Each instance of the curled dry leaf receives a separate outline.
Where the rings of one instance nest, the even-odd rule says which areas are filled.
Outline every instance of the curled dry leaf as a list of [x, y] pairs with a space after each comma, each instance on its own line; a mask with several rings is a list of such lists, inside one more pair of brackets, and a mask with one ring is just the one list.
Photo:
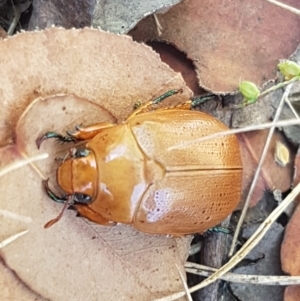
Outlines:
[[163, 11], [167, 10], [174, 5], [180, 2], [182, 0], [154, 0], [150, 1], [136, 0], [116, 0], [112, 1], [97, 1], [94, 9], [92, 21], [92, 26], [97, 27], [99, 26], [103, 30], [115, 33], [123, 34], [128, 32], [130, 30], [141, 20], [147, 16], [160, 11], [163, 10]]
[[281, 260], [282, 268], [284, 272], [295, 276], [300, 274], [300, 258], [299, 254], [300, 244], [299, 232], [300, 220], [300, 206], [298, 205], [293, 215], [286, 228], [285, 234], [281, 249]]
[[296, 301], [300, 300], [300, 286], [298, 285], [290, 286], [286, 287], [284, 295], [284, 301]]
[[[188, 87], [192, 90], [195, 95], [199, 95], [204, 93], [205, 91], [200, 88], [198, 84], [198, 80], [194, 68], [192, 61], [188, 59], [185, 54], [174, 47], [173, 45], [164, 43], [154, 42], [147, 43], [157, 52], [158, 52], [163, 62], [167, 63], [172, 69], [176, 71], [181, 73]], [[208, 112], [212, 112], [212, 110]]]
[[61, 26], [65, 28], [82, 28], [86, 26], [91, 26], [92, 13], [94, 10], [96, 0], [76, 0], [78, 1], [61, 0], [41, 1], [35, 0], [32, 6], [32, 14], [29, 21], [28, 28], [30, 30], [41, 29], [39, 30], [48, 28], [52, 26]]
[[[300, 206], [298, 205], [293, 215], [286, 228], [283, 242], [281, 248], [281, 260], [282, 270], [286, 273], [293, 276], [300, 276], [300, 241], [299, 237], [300, 219]], [[299, 300], [300, 292], [300, 286], [290, 286], [286, 288], [284, 299], [286, 301], [294, 301]]]
[[[246, 3], [237, 1], [226, 1], [186, 0], [171, 8], [166, 14], [156, 16], [162, 28], [160, 37], [155, 24], [152, 18], [147, 18], [141, 21], [131, 33], [134, 39], [141, 41], [150, 40], [166, 41], [173, 44], [179, 49], [185, 52], [189, 58], [193, 60], [199, 79], [200, 86], [209, 90], [221, 93], [226, 91], [231, 92], [238, 89], [238, 85], [241, 80], [249, 80], [261, 86], [268, 80], [276, 77], [276, 67], [279, 59], [289, 57], [296, 49], [300, 41], [300, 33], [292, 28], [299, 28], [300, 22], [299, 17], [266, 1], [253, 0]], [[299, 0], [288, 0], [287, 3], [299, 9]]]
[[298, 148], [295, 158], [294, 163], [294, 172], [293, 185], [291, 186], [295, 187], [300, 181], [300, 148]]
[[[73, 129], [76, 124], [85, 125], [103, 121], [119, 122], [126, 118], [138, 100], [144, 102], [171, 89], [183, 88], [183, 93], [166, 101], [164, 105], [176, 104], [191, 96], [190, 90], [186, 87], [181, 76], [160, 61], [158, 55], [147, 46], [138, 44], [124, 36], [117, 36], [92, 29], [76, 30], [53, 29], [40, 32], [23, 33], [0, 42], [1, 85], [0, 90], [2, 102], [0, 109], [1, 122], [0, 127], [1, 165], [6, 165], [19, 158], [39, 153], [35, 143], [36, 139], [49, 130], [63, 132], [68, 129]], [[31, 165], [10, 173], [0, 179], [1, 209], [29, 218], [33, 221], [27, 224], [28, 233], [3, 249], [1, 255], [5, 262], [30, 288], [44, 297], [53, 300], [147, 300], [163, 296], [181, 289], [181, 282], [175, 263], [183, 267], [190, 241], [189, 237], [178, 239], [155, 235], [148, 235], [135, 231], [131, 226], [119, 225], [112, 227], [103, 227], [75, 217], [76, 213], [69, 210], [59, 223], [47, 230], [43, 229], [44, 224], [59, 213], [62, 207], [48, 199], [43, 189], [41, 180], [50, 177], [51, 186], [56, 190], [55, 173], [58, 163], [53, 160], [56, 156], [64, 156], [69, 146], [60, 145], [53, 141], [46, 141], [42, 146], [42, 151], [46, 151], [50, 154], [49, 159]]]
[[[1, 289], [0, 296], [1, 300], [25, 300], [32, 301], [30, 300], [39, 301], [47, 301], [47, 300], [33, 292], [23, 283], [18, 278], [9, 268], [5, 266], [1, 259], [0, 260], [0, 285]], [[19, 297], [22, 296], [22, 298]]]
[[[265, 189], [273, 190], [277, 189], [282, 192], [287, 191], [292, 186], [293, 166], [294, 152], [290, 149], [290, 154], [291, 158], [285, 167], [279, 166], [274, 159], [274, 155], [277, 143], [285, 143], [283, 135], [279, 132], [276, 132], [273, 137], [258, 181], [257, 186], [253, 194], [251, 201], [251, 206], [254, 206], [262, 197]], [[247, 194], [253, 178], [255, 172], [268, 134], [268, 130], [263, 130], [261, 131], [255, 131], [238, 135], [240, 143], [243, 165], [243, 194]]]

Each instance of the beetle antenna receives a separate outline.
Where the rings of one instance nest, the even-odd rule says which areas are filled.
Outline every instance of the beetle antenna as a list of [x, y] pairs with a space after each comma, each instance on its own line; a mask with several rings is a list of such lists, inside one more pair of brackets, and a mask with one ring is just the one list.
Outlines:
[[59, 221], [62, 217], [65, 211], [70, 203], [72, 204], [74, 201], [74, 195], [70, 195], [67, 200], [64, 204], [64, 206], [62, 210], [57, 217], [47, 222], [44, 226], [45, 230], [46, 229], [50, 227]]

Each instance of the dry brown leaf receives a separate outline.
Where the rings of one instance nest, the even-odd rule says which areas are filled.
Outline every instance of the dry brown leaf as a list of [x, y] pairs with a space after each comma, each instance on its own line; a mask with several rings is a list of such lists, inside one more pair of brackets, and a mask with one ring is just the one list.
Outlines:
[[42, 29], [48, 28], [52, 26], [61, 26], [65, 28], [82, 28], [86, 26], [91, 26], [92, 13], [95, 7], [95, 0], [79, 0], [75, 1], [65, 0], [55, 0], [47, 1], [33, 0], [32, 11], [28, 27], [29, 30]]
[[300, 300], [300, 287], [299, 285], [297, 286], [290, 286], [286, 287], [284, 295], [284, 301], [296, 301]]
[[93, 14], [92, 27], [99, 27], [104, 30], [115, 33], [122, 34], [127, 33], [131, 29], [141, 20], [147, 16], [160, 11], [165, 11], [174, 5], [180, 2], [182, 0], [154, 0], [150, 1], [136, 0], [123, 0], [105, 1], [98, 0], [96, 3]]
[[300, 150], [299, 147], [295, 157], [294, 164], [294, 170], [293, 187], [295, 187], [300, 181]]
[[[153, 40], [165, 41], [174, 44], [177, 48], [186, 53], [189, 58], [193, 60], [199, 79], [200, 86], [215, 92], [236, 91], [240, 80], [249, 80], [261, 86], [266, 80], [276, 78], [276, 66], [279, 59], [289, 57], [296, 49], [300, 41], [299, 31], [293, 30], [300, 27], [300, 21], [299, 17], [266, 1], [256, 0], [246, 2], [228, 1], [184, 0], [183, 2], [173, 7], [164, 15], [157, 16], [162, 29], [162, 35], [158, 35], [156, 25], [152, 18], [143, 19], [130, 34], [138, 41]], [[299, 0], [289, 0], [284, 2], [300, 9]]]
[[[298, 205], [295, 211], [286, 228], [283, 242], [281, 248], [281, 262], [282, 270], [289, 275], [296, 276], [300, 275], [300, 241], [299, 237], [300, 219], [300, 206]], [[300, 286], [290, 286], [286, 288], [284, 298], [285, 301], [294, 301], [299, 300], [300, 292]]]
[[204, 90], [199, 87], [197, 78], [192, 61], [187, 59], [186, 55], [178, 50], [170, 44], [155, 42], [148, 43], [154, 50], [160, 54], [162, 61], [166, 63], [174, 70], [181, 73], [188, 87], [192, 90], [195, 95], [199, 95], [204, 93]]
[[[131, 112], [134, 104], [139, 100], [143, 102], [174, 88], [182, 88], [184, 92], [166, 101], [164, 105], [176, 104], [191, 96], [190, 90], [186, 87], [181, 76], [160, 61], [158, 56], [149, 47], [132, 42], [130, 38], [123, 36], [117, 36], [92, 29], [76, 30], [53, 29], [40, 32], [23, 33], [0, 42], [1, 64], [0, 75], [2, 79], [0, 89], [2, 104], [0, 108], [1, 123], [0, 128], [0, 157], [2, 166], [22, 157], [31, 156], [38, 153], [35, 142], [45, 131], [53, 130], [61, 132], [73, 128], [75, 124], [89, 124], [106, 120], [121, 121]], [[59, 223], [47, 230], [43, 228], [43, 224], [60, 213], [61, 205], [50, 201], [46, 195], [41, 182], [42, 178], [51, 177], [51, 185], [55, 187], [55, 172], [58, 163], [53, 160], [55, 156], [64, 155], [68, 145], [59, 145], [53, 141], [47, 141], [42, 146], [42, 150], [50, 153], [49, 159], [10, 173], [0, 179], [1, 208], [22, 217], [30, 218], [32, 222], [27, 225], [28, 233], [2, 249], [1, 255], [5, 262], [30, 288], [44, 297], [53, 300], [147, 300], [163, 296], [181, 289], [182, 285], [175, 263], [183, 267], [190, 241], [189, 237], [178, 239], [155, 235], [147, 235], [136, 231], [130, 226], [118, 225], [114, 227], [104, 227], [88, 222], [82, 218], [75, 218], [75, 211], [68, 211]], [[12, 231], [17, 231], [14, 221], [5, 224]], [[22, 49], [22, 55], [18, 52]]]
[[295, 211], [286, 228], [284, 238], [281, 249], [281, 262], [282, 268], [284, 272], [291, 275], [296, 276], [300, 275], [300, 239], [299, 235], [300, 221], [300, 206], [298, 205]]
[[0, 39], [6, 38], [7, 36], [6, 32], [0, 25]]
[[[0, 297], [2, 301], [10, 301], [15, 300], [20, 301], [18, 300], [25, 301], [33, 301], [31, 300], [38, 301], [47, 301], [47, 300], [38, 295], [33, 292], [23, 283], [18, 278], [10, 269], [5, 266], [1, 259], [0, 260], [0, 286], [1, 288]], [[22, 298], [19, 297], [22, 296]]]
[[[267, 156], [263, 165], [261, 173], [253, 195], [251, 201], [251, 206], [254, 206], [262, 197], [265, 189], [268, 189], [272, 191], [275, 189], [284, 192], [290, 189], [292, 182], [294, 153], [291, 150], [291, 158], [289, 163], [285, 167], [279, 166], [276, 162], [274, 156], [277, 142], [285, 143], [283, 135], [279, 132], [276, 132], [273, 137], [269, 148]], [[243, 165], [243, 194], [247, 194], [253, 178], [256, 169], [264, 146], [269, 130], [263, 130], [261, 131], [256, 131], [238, 135], [240, 143]]]

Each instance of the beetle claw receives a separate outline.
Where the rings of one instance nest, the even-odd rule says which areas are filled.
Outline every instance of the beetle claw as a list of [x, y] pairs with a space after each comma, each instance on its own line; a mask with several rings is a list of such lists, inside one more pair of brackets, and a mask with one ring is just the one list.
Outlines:
[[40, 147], [42, 143], [46, 138], [44, 134], [43, 136], [37, 139], [36, 140], [36, 144], [38, 149], [40, 149]]
[[66, 131], [66, 132], [68, 136], [73, 138], [73, 134], [77, 131]]

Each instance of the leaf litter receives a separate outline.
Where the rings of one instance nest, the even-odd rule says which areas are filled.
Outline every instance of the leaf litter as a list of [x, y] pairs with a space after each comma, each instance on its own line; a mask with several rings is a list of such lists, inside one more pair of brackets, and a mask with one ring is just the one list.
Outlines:
[[[96, 299], [100, 297], [106, 300], [134, 298], [139, 295], [139, 300], [146, 300], [180, 290], [182, 284], [175, 263], [182, 269], [189, 249], [190, 237], [176, 238], [144, 234], [134, 230], [131, 226], [120, 225], [113, 227], [103, 227], [88, 222], [82, 218], [76, 218], [76, 212], [68, 211], [59, 223], [46, 231], [42, 226], [61, 210], [61, 205], [51, 202], [45, 194], [41, 182], [43, 178], [50, 177], [54, 189], [59, 189], [55, 184], [55, 171], [58, 165], [53, 159], [64, 153], [68, 147], [51, 141], [43, 143], [41, 152], [37, 150], [35, 142], [45, 131], [54, 130], [61, 132], [72, 129], [76, 124], [83, 125], [104, 121], [122, 121], [127, 117], [138, 100], [144, 102], [169, 90], [182, 88], [184, 92], [165, 102], [164, 106], [182, 102], [192, 95], [180, 76], [159, 60], [158, 56], [149, 47], [132, 42], [130, 38], [118, 36], [91, 29], [77, 30], [65, 30], [55, 28], [40, 32], [23, 33], [0, 42], [1, 53], [8, 52], [7, 57], [0, 58], [2, 78], [1, 91], [3, 102], [0, 113], [3, 117], [0, 129], [2, 160], [0, 165], [4, 166], [24, 157], [29, 157], [45, 151], [49, 152], [49, 159], [34, 164], [12, 172], [1, 178], [0, 190], [2, 195], [1, 208], [33, 219], [27, 228], [28, 233], [11, 244], [2, 249], [1, 255], [7, 265], [34, 291], [46, 298], [56, 300], [81, 299], [83, 291], [85, 299]], [[22, 57], [18, 54], [22, 48]]]
[[[32, 95], [32, 98], [34, 98], [38, 96], [43, 96], [41, 97], [47, 100], [47, 96], [51, 96], [56, 95], [58, 98], [57, 92], [53, 94], [49, 93], [50, 94], [45, 95], [42, 93], [38, 93], [41, 91], [34, 91]], [[26, 145], [26, 143], [24, 139], [17, 140], [18, 143], [20, 143], [20, 145]], [[71, 128], [63, 125], [59, 128], [63, 130], [65, 129], [69, 129]], [[11, 144], [11, 141], [15, 141], [16, 136], [15, 138], [12, 134], [10, 142]], [[53, 166], [53, 162], [50, 162], [49, 160], [49, 166], [46, 167], [50, 167]], [[69, 93], [64, 94], [66, 95], [61, 95], [58, 97], [63, 97], [64, 99], [64, 96], [69, 95]], [[50, 147], [57, 147], [56, 145], [52, 145], [50, 142]], [[73, 121], [70, 121], [69, 124], [73, 124]], [[63, 153], [63, 150], [59, 150], [59, 152]], [[54, 176], [54, 166], [52, 171], [53, 173]], [[49, 169], [49, 174], [51, 174], [51, 172]], [[21, 130], [19, 134], [23, 132]], [[85, 100], [85, 97], [82, 98]], [[18, 115], [17, 113], [16, 111], [16, 115]], [[51, 114], [50, 117], [51, 119]], [[65, 92], [64, 90], [63, 92]], [[18, 120], [17, 118], [16, 120]], [[22, 121], [24, 121], [23, 119]], [[69, 107], [68, 108], [69, 110]]]
[[[162, 28], [159, 35], [156, 23], [149, 17], [141, 21], [130, 33], [136, 41], [158, 40], [173, 44], [177, 48], [187, 54], [187, 57], [193, 61], [198, 76], [199, 84], [202, 88], [217, 93], [233, 92], [237, 90], [239, 81], [248, 80], [262, 87], [266, 81], [276, 78], [276, 66], [279, 59], [289, 57], [296, 49], [300, 41], [299, 31], [291, 29], [299, 27], [300, 21], [298, 16], [289, 12], [266, 1], [257, 0], [246, 2], [226, 1], [218, 0], [213, 2], [202, 0], [186, 0], [171, 8], [166, 14], [156, 16]], [[290, 0], [285, 3], [300, 9], [298, 0]]]

